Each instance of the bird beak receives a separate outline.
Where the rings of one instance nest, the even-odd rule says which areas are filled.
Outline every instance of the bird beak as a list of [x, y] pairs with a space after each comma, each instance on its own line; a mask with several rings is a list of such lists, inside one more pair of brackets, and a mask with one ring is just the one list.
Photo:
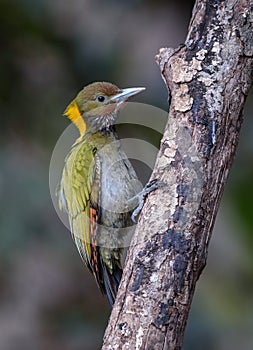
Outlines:
[[130, 97], [135, 95], [145, 90], [147, 88], [143, 87], [140, 87], [136, 88], [127, 88], [123, 89], [117, 94], [111, 98], [110, 97], [110, 102], [114, 102], [118, 103], [122, 102], [126, 100]]

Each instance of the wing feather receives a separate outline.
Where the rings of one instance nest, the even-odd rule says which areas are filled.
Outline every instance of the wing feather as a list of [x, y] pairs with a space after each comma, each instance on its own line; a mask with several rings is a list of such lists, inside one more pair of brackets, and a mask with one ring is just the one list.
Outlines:
[[73, 146], [66, 159], [59, 190], [59, 203], [61, 208], [66, 211], [69, 217], [70, 226], [73, 240], [74, 240], [80, 254], [86, 264], [93, 273], [94, 270], [92, 263], [92, 254], [93, 256], [90, 233], [90, 198], [93, 185], [93, 180], [96, 176], [95, 171], [96, 173], [96, 149], [90, 144], [86, 142], [79, 142]]

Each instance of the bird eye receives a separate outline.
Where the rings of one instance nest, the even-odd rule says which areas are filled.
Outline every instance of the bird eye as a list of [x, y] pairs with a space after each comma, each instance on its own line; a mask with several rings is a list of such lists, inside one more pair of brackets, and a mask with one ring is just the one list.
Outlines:
[[100, 102], [104, 102], [105, 100], [105, 96], [101, 95], [100, 94], [97, 98], [97, 101]]

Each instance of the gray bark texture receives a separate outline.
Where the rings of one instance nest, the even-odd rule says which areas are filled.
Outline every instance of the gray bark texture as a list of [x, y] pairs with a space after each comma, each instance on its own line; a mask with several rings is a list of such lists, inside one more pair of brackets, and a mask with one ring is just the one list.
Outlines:
[[145, 203], [127, 257], [122, 281], [104, 338], [103, 350], [118, 349], [141, 350], [182, 349], [183, 336], [196, 283], [206, 263], [209, 241], [223, 190], [233, 161], [239, 138], [239, 133], [242, 121], [242, 111], [252, 78], [253, 66], [253, 3], [249, 0], [196, 0], [185, 44], [175, 50], [168, 48], [162, 48], [156, 58], [170, 94], [170, 108], [169, 117], [152, 177], [164, 181], [167, 185], [151, 193]]

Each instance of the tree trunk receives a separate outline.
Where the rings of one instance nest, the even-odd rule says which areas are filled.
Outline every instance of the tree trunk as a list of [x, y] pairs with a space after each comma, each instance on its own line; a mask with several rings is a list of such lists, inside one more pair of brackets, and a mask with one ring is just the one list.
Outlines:
[[116, 349], [181, 349], [185, 327], [196, 283], [206, 262], [208, 245], [224, 186], [231, 168], [239, 138], [239, 133], [242, 121], [242, 110], [251, 82], [253, 67], [253, 25], [252, 2], [248, 0], [196, 0], [185, 44], [176, 50], [162, 48], [156, 58], [171, 96], [169, 118], [152, 176], [166, 182], [167, 185], [151, 193], [145, 203], [128, 253], [121, 285], [104, 339], [103, 350]]

